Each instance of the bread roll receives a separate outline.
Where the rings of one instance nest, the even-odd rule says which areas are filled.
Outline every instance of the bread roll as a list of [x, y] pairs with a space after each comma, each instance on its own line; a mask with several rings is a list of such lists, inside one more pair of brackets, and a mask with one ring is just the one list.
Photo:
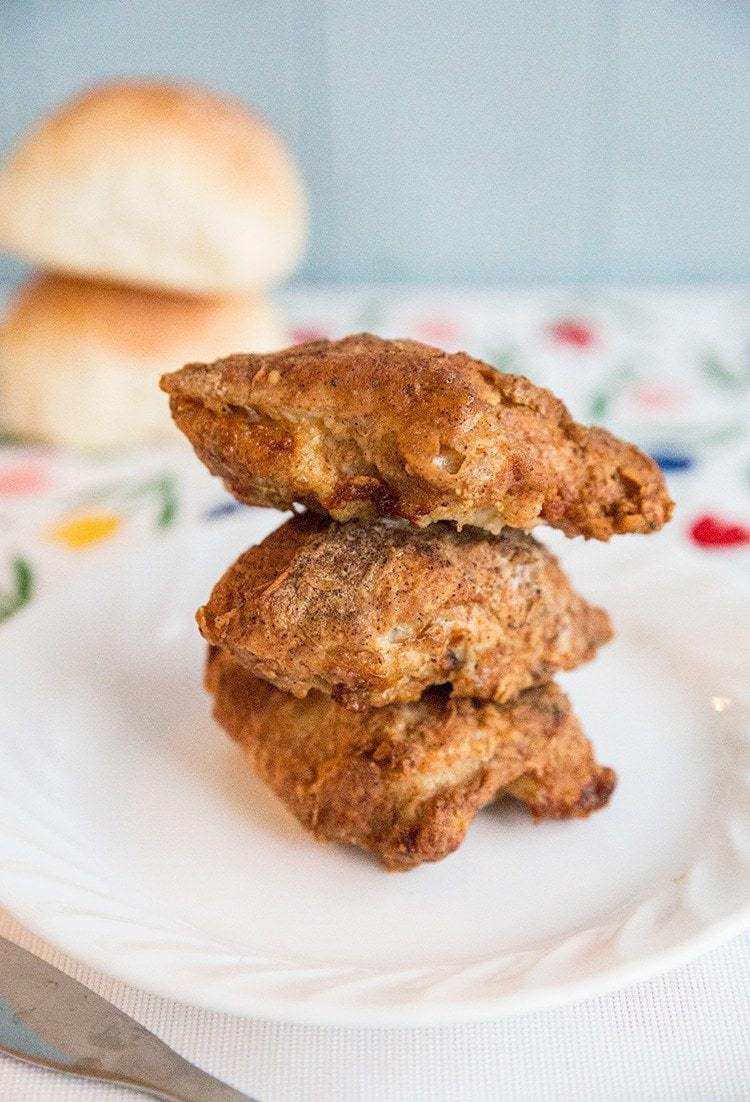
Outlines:
[[300, 259], [306, 233], [306, 204], [298, 170], [278, 135], [240, 103], [201, 89], [158, 83], [124, 82], [96, 87], [43, 121], [14, 152], [0, 176], [0, 245], [36, 265], [69, 274], [197, 294], [232, 294], [271, 284], [291, 271]]
[[173, 434], [166, 397], [159, 391], [158, 380], [165, 369], [176, 367], [197, 356], [209, 357], [236, 349], [272, 350], [288, 343], [284, 328], [274, 308], [258, 294], [214, 301], [163, 295], [105, 284], [92, 283], [55, 276], [43, 276], [29, 282], [11, 305], [0, 334], [0, 420], [7, 429], [32, 438], [81, 449], [96, 449], [133, 444], [163, 434]]

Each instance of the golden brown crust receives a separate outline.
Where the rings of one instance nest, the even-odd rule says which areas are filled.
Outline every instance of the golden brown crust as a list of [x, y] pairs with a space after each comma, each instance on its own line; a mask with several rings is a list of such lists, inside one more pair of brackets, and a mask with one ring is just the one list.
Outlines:
[[49, 274], [35, 275], [19, 291], [2, 322], [3, 345], [33, 345], [37, 358], [44, 353], [44, 341], [63, 370], [70, 368], [65, 357], [121, 356], [150, 365], [173, 362], [190, 347], [237, 348], [237, 341], [253, 340], [257, 349], [273, 349], [284, 336], [288, 339], [279, 313], [262, 294], [256, 293], [216, 299], [161, 293], [115, 284], [99, 283]]
[[229, 295], [267, 286], [292, 270], [300, 256], [306, 234], [307, 208], [300, 174], [281, 138], [241, 102], [201, 87], [151, 80], [123, 80], [92, 87], [42, 120], [11, 154], [0, 173], [0, 244], [37, 266], [94, 279], [206, 295]]
[[198, 626], [207, 641], [229, 652], [237, 662], [281, 689], [302, 698], [314, 688], [355, 709], [417, 700], [429, 686], [450, 681], [454, 695], [506, 701], [528, 687], [550, 681], [557, 671], [572, 668], [587, 660], [612, 636], [608, 616], [577, 596], [555, 558], [532, 537], [508, 528], [498, 537], [468, 526], [461, 532], [445, 522], [418, 529], [388, 521], [340, 524], [310, 513], [293, 518], [241, 556], [216, 585], [207, 604], [197, 611]]
[[526, 529], [543, 522], [572, 535], [606, 540], [614, 533], [656, 531], [670, 518], [672, 508], [659, 467], [638, 449], [600, 428], [587, 428], [573, 421], [564, 405], [550, 393], [520, 376], [504, 375], [463, 353], [449, 354], [411, 340], [388, 341], [362, 333], [337, 342], [319, 341], [267, 355], [238, 355], [209, 364], [192, 364], [163, 378], [161, 386], [170, 396], [173, 417], [204, 462], [241, 501], [286, 508], [297, 502], [341, 520], [401, 517], [420, 527], [440, 519], [498, 531], [505, 525]]
[[320, 840], [343, 842], [371, 851], [390, 869], [408, 869], [422, 862], [440, 860], [458, 847], [479, 808], [508, 793], [526, 802], [534, 818], [584, 816], [605, 805], [617, 780], [612, 770], [598, 766], [563, 693], [554, 685], [527, 691], [507, 706], [453, 698], [440, 690], [432, 690], [417, 703], [356, 712], [344, 708], [322, 694], [313, 693], [302, 702], [250, 674], [217, 648], [210, 648], [205, 685], [214, 696], [214, 715], [219, 723], [242, 747], [256, 773], [305, 827]]
[[282, 347], [288, 340], [279, 312], [260, 294], [214, 299], [169, 295], [106, 283], [96, 283], [47, 274], [30, 278], [11, 302], [0, 326], [0, 399], [3, 427], [24, 436], [67, 447], [94, 449], [136, 444], [174, 431], [157, 382], [163, 371], [191, 355], [214, 356], [239, 347], [266, 350]]

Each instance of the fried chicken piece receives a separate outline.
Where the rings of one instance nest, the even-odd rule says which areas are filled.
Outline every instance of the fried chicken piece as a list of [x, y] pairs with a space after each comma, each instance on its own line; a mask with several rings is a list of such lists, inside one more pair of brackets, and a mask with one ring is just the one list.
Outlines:
[[198, 610], [197, 619], [202, 635], [258, 676], [301, 698], [314, 688], [353, 709], [414, 701], [431, 685], [450, 682], [455, 696], [507, 701], [528, 687], [550, 681], [558, 670], [570, 669], [589, 659], [612, 635], [607, 613], [586, 603], [573, 589], [555, 557], [530, 536], [508, 528], [498, 537], [468, 526], [460, 532], [445, 521], [420, 530], [389, 521], [341, 524], [308, 512], [290, 520], [241, 556], [216, 585], [207, 604]]
[[423, 862], [440, 860], [458, 847], [478, 810], [501, 796], [512, 795], [526, 803], [535, 819], [583, 817], [605, 805], [617, 781], [612, 770], [598, 765], [565, 696], [554, 684], [528, 691], [506, 706], [452, 698], [443, 690], [430, 690], [419, 702], [353, 713], [318, 692], [301, 701], [256, 678], [216, 648], [210, 648], [205, 687], [213, 694], [215, 719], [240, 745], [254, 770], [293, 814], [319, 840], [346, 843], [373, 852], [389, 869], [409, 869]]
[[616, 533], [657, 531], [671, 516], [672, 504], [657, 465], [645, 454], [599, 427], [587, 428], [574, 422], [563, 403], [522, 376], [502, 374], [463, 353], [451, 354], [411, 340], [389, 341], [362, 333], [337, 342], [317, 341], [268, 355], [234, 355], [211, 364], [192, 364], [162, 378], [161, 386], [170, 396], [172, 415], [204, 463], [241, 502], [287, 509], [296, 502], [340, 520], [401, 517], [420, 527], [441, 519], [498, 532], [506, 525], [526, 529], [545, 522], [569, 535], [606, 540]]

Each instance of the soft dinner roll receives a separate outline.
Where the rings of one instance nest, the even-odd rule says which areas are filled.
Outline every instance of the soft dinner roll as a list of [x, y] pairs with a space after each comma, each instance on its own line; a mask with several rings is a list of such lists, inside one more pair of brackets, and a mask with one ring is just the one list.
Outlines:
[[0, 176], [0, 245], [37, 265], [75, 275], [200, 294], [231, 294], [270, 284], [289, 273], [300, 258], [306, 234], [306, 205], [299, 172], [278, 135], [240, 103], [202, 89], [157, 83], [122, 82], [95, 88], [46, 119], [15, 151]]
[[161, 373], [194, 357], [199, 349], [207, 357], [236, 349], [271, 350], [285, 345], [287, 338], [276, 310], [264, 299], [256, 295], [214, 301], [172, 296], [46, 275], [29, 282], [11, 305], [0, 334], [0, 423], [13, 432], [52, 443], [90, 450], [136, 443], [164, 432], [173, 433], [167, 403], [157, 384]]

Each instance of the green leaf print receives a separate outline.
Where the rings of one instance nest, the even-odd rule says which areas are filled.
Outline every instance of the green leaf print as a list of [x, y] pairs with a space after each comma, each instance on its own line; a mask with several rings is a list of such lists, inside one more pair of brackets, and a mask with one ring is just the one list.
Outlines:
[[589, 406], [589, 415], [592, 420], [601, 420], [605, 418], [609, 408], [610, 402], [609, 396], [601, 391], [597, 391], [591, 396]]
[[18, 433], [3, 429], [0, 429], [0, 446], [14, 446], [28, 442], [28, 438]]
[[380, 298], [373, 298], [365, 301], [357, 315], [356, 321], [355, 330], [361, 332], [377, 333], [382, 326], [386, 311], [386, 302]]
[[596, 421], [604, 420], [608, 415], [614, 402], [626, 387], [638, 374], [633, 366], [622, 366], [613, 372], [607, 380], [589, 396], [588, 413], [590, 419]]
[[741, 369], [735, 370], [727, 366], [716, 352], [707, 352], [699, 359], [700, 367], [705, 378], [713, 385], [725, 391], [741, 392], [750, 388], [750, 361]]
[[17, 557], [11, 561], [12, 586], [6, 590], [0, 590], [0, 622], [11, 616], [26, 604], [32, 598], [34, 585], [32, 568], [27, 560]]
[[156, 500], [158, 508], [156, 520], [157, 526], [163, 529], [170, 527], [174, 522], [177, 516], [179, 507], [176, 481], [174, 476], [166, 474], [145, 481], [131, 491], [130, 497], [153, 496]]
[[485, 356], [486, 361], [498, 371], [502, 373], [511, 372], [520, 372], [520, 361], [517, 348], [513, 343], [498, 347], [490, 348], [486, 351]]

